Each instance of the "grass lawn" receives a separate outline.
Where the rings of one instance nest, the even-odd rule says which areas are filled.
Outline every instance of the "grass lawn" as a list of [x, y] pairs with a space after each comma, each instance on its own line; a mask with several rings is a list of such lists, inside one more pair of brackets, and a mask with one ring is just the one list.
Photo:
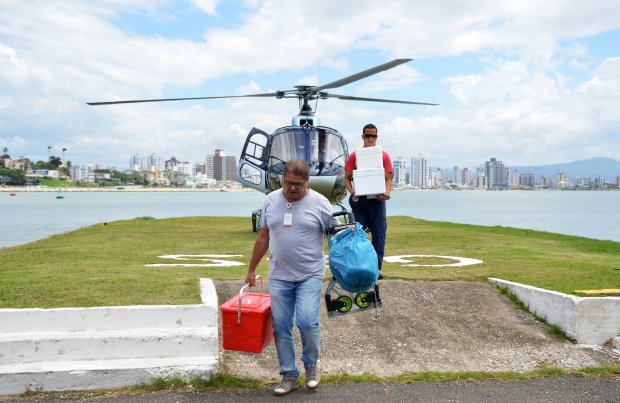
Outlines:
[[[256, 234], [252, 232], [249, 219], [244, 217], [188, 217], [167, 219], [140, 218], [99, 224], [25, 245], [0, 250], [0, 308], [51, 307], [82, 307], [114, 305], [187, 304], [200, 302], [198, 279], [204, 276], [215, 280], [238, 279], [241, 285], [246, 272]], [[620, 288], [620, 243], [527, 230], [424, 221], [408, 217], [397, 216], [388, 218], [388, 239], [385, 256], [404, 255], [429, 255], [456, 256], [483, 260], [482, 264], [459, 267], [407, 267], [399, 263], [384, 263], [383, 272], [386, 279], [485, 281], [490, 276], [567, 293], [579, 290]], [[226, 259], [245, 263], [241, 266], [221, 267], [146, 267], [147, 264], [175, 262], [157, 257], [171, 254], [188, 255], [220, 254], [243, 255]], [[430, 258], [409, 258], [413, 263], [431, 265], [456, 263], [450, 259]], [[259, 267], [259, 273], [266, 277], [267, 263], [266, 258]], [[179, 263], [210, 263], [203, 261], [184, 261]]]

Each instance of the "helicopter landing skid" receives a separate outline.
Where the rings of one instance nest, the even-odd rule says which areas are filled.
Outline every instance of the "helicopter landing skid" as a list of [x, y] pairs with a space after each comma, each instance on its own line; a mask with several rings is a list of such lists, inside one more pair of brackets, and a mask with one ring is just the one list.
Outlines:
[[[375, 308], [375, 318], [379, 318], [379, 310], [382, 306], [382, 302], [380, 296], [378, 283], [375, 283], [373, 287], [367, 291], [363, 291], [358, 293], [351, 293], [342, 289], [335, 279], [331, 277], [325, 292], [325, 301], [328, 317], [339, 316], [362, 311], [371, 308]], [[332, 291], [336, 297], [332, 299]]]

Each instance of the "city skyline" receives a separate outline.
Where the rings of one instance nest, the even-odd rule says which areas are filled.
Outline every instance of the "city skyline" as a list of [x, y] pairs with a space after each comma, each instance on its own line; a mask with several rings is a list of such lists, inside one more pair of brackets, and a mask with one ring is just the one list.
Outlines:
[[[173, 154], [169, 157], [150, 152], [144, 154], [140, 153], [132, 154], [127, 165], [118, 166], [116, 165], [106, 165], [99, 162], [90, 162], [78, 164], [74, 163], [70, 157], [65, 159], [73, 165], [89, 166], [98, 169], [114, 169], [120, 171], [132, 170], [132, 160], [138, 156], [144, 159], [142, 166], [142, 170], [147, 170], [147, 166], [156, 166], [160, 171], [167, 159], [175, 159], [189, 165], [204, 164], [207, 159], [217, 153], [222, 153], [222, 156], [234, 159], [236, 164], [237, 157], [229, 154], [220, 148], [216, 148], [213, 153], [207, 153], [205, 157], [202, 161], [190, 161], [184, 158], [176, 158]], [[457, 164], [450, 164], [447, 166], [437, 166], [432, 164], [432, 158], [428, 158], [426, 154], [418, 152], [417, 156], [424, 156], [424, 165], [434, 170], [449, 171], [457, 168], [460, 170], [465, 169], [474, 172], [485, 166], [486, 160], [473, 166], [464, 166]], [[528, 173], [524, 167], [506, 164], [501, 158], [495, 157], [488, 157], [489, 160], [492, 159], [500, 160], [505, 166], [511, 169], [519, 169], [521, 173]], [[416, 156], [406, 158], [398, 157], [393, 157], [394, 161], [403, 160], [407, 161], [409, 166], [413, 165], [413, 162]], [[605, 175], [601, 173], [591, 173], [588, 175], [577, 175], [579, 176], [596, 177]], [[607, 176], [616, 176], [620, 175], [620, 169], [618, 172], [608, 173]], [[31, 159], [27, 156], [18, 156], [12, 155], [12, 159], [26, 158]], [[538, 169], [551, 165], [546, 164], [542, 164], [534, 167]], [[586, 161], [584, 160], [563, 162], [566, 164], [571, 164], [577, 162]], [[159, 162], [155, 163], [149, 162], [152, 158], [156, 158]], [[603, 157], [593, 157], [592, 161], [598, 158], [607, 159]], [[55, 157], [54, 153], [50, 150], [50, 156]], [[611, 159], [616, 162], [620, 165], [620, 161]], [[29, 160], [33, 163], [37, 161]], [[553, 164], [557, 166], [562, 164]]]
[[[420, 152], [416, 157], [409, 158], [405, 161], [401, 158], [393, 160], [395, 174], [394, 183], [420, 188], [437, 187], [448, 184], [467, 185], [475, 187], [492, 187], [512, 186], [516, 184], [527, 186], [539, 185], [541, 180], [552, 182], [556, 182], [556, 174], [562, 174], [562, 181], [571, 184], [577, 181], [590, 180], [594, 182], [604, 179], [606, 183], [616, 183], [620, 173], [620, 161], [616, 161], [619, 167], [618, 171], [610, 176], [606, 177], [602, 174], [569, 176], [559, 169], [551, 175], [536, 175], [521, 167], [510, 167], [496, 157], [492, 157], [472, 168], [455, 165], [449, 167], [441, 167], [433, 166], [430, 160]], [[220, 153], [224, 156], [224, 150], [216, 148], [215, 153], [207, 155], [204, 162], [205, 172], [209, 178], [215, 178], [219, 180], [219, 175], [208, 174], [209, 159]], [[155, 157], [160, 161], [160, 165], [155, 167], [163, 171], [164, 157], [152, 154], [147, 157], [142, 157], [146, 160]], [[400, 173], [397, 164], [401, 164], [406, 173], [403, 177], [399, 177]], [[488, 186], [486, 180], [482, 183], [475, 183], [481, 177], [488, 177], [490, 182]], [[226, 156], [233, 163], [236, 167], [236, 156]], [[227, 180], [235, 180], [233, 171]], [[499, 165], [493, 168], [489, 168], [489, 164], [494, 165], [497, 161]], [[194, 167], [198, 168], [201, 162], [195, 162]], [[140, 154], [136, 154], [130, 158], [130, 165], [133, 158]], [[146, 164], [142, 170], [148, 170]], [[514, 178], [514, 173], [521, 175]], [[184, 161], [187, 165], [191, 161]], [[537, 168], [546, 167], [543, 165]], [[520, 177], [525, 175], [525, 179]], [[495, 177], [500, 177], [499, 181]]]
[[[393, 167], [394, 171], [393, 186], [407, 188], [437, 188], [453, 186], [475, 188], [507, 188], [522, 187], [526, 188], [539, 187], [543, 188], [586, 187], [609, 185], [620, 186], [620, 161], [606, 158], [594, 158], [590, 160], [575, 161], [567, 164], [591, 164], [600, 166], [589, 169], [600, 169], [601, 160], [614, 163], [613, 172], [606, 168], [607, 174], [594, 174], [580, 173], [574, 176], [563, 171], [563, 167], [556, 167], [553, 172], [539, 173], [542, 168], [554, 169], [551, 165], [535, 167], [509, 167], [496, 157], [492, 157], [472, 169], [455, 165], [449, 168], [434, 166], [421, 152], [407, 160], [400, 158], [393, 159]], [[91, 182], [110, 180], [110, 175], [100, 171], [139, 172], [144, 173], [144, 179], [150, 183], [162, 186], [183, 186], [192, 185], [213, 186], [217, 183], [231, 183], [236, 181], [236, 157], [227, 156], [223, 149], [215, 149], [213, 153], [207, 154], [203, 162], [184, 161], [173, 156], [168, 159], [152, 152], [148, 155], [134, 154], [129, 158], [129, 167], [125, 169], [114, 167], [105, 167], [99, 164], [72, 164], [70, 160], [60, 159], [61, 167], [70, 166], [69, 178], [76, 181]], [[23, 169], [26, 156], [19, 159], [3, 159], [3, 165], [10, 169]], [[56, 158], [50, 151], [50, 161]]]

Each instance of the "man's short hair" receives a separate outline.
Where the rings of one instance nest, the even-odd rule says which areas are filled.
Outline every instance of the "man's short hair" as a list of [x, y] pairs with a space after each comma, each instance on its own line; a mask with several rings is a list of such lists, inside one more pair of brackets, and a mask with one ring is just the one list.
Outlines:
[[296, 159], [294, 160], [290, 160], [286, 162], [284, 170], [284, 175], [289, 174], [294, 176], [303, 177], [305, 181], [309, 180], [309, 168], [306, 162], [302, 160]]
[[376, 130], [377, 134], [378, 134], [378, 130], [376, 126], [374, 124], [368, 123], [370, 124], [366, 124], [363, 128], [362, 133], [363, 135], [365, 131], [367, 129], [372, 129]]

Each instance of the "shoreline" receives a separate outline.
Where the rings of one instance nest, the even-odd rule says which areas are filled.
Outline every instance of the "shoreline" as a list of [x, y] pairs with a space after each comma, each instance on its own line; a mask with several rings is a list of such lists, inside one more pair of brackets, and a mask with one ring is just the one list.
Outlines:
[[46, 187], [0, 187], [0, 192], [9, 193], [24, 193], [47, 192], [57, 193], [60, 192], [66, 193], [77, 192], [255, 192], [256, 190], [248, 188], [146, 188], [140, 187], [104, 188], [88, 188], [70, 187], [66, 188]]
[[[0, 193], [15, 193], [56, 192], [65, 192], [69, 193], [74, 192], [256, 192], [261, 193], [254, 189], [241, 187], [237, 188], [220, 187], [214, 188], [159, 188], [155, 187], [151, 188], [141, 187], [110, 187], [93, 188], [70, 187], [64, 188], [60, 187], [0, 187]], [[620, 191], [620, 189], [504, 189], [500, 190], [492, 189], [471, 188], [455, 189], [446, 189], [440, 188], [434, 189], [424, 188], [426, 189], [393, 188], [392, 192], [429, 192], [434, 191], [447, 192], [456, 191], [479, 192], [517, 191], [534, 192], [553, 192], [557, 191], [568, 192], [580, 191], [595, 192], [599, 192]]]

